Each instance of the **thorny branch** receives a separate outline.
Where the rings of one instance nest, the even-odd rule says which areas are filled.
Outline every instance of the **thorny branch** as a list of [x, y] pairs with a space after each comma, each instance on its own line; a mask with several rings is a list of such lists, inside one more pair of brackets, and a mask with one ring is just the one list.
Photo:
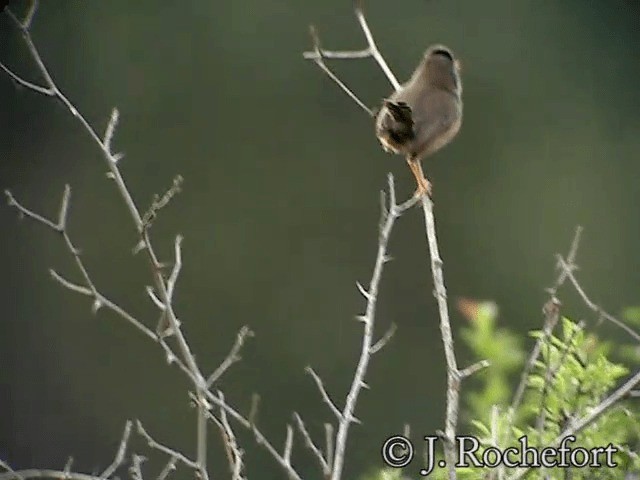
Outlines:
[[[52, 270], [52, 277], [71, 291], [92, 297], [94, 314], [101, 306], [106, 306], [131, 323], [148, 337], [160, 343], [167, 355], [168, 360], [176, 362], [192, 381], [200, 399], [204, 400], [206, 391], [210, 387], [201, 372], [190, 349], [173, 308], [172, 297], [180, 270], [181, 263], [180, 236], [176, 240], [176, 263], [169, 279], [165, 280], [162, 270], [163, 264], [159, 261], [150, 239], [148, 226], [159, 209], [166, 205], [180, 189], [181, 177], [176, 177], [173, 187], [163, 196], [155, 199], [150, 210], [143, 216], [138, 209], [118, 167], [118, 163], [124, 156], [113, 152], [112, 145], [119, 117], [117, 109], [113, 110], [102, 138], [57, 86], [41, 57], [31, 37], [30, 28], [39, 3], [33, 0], [23, 20], [19, 20], [8, 7], [5, 11], [16, 28], [20, 32], [44, 82], [44, 86], [24, 79], [0, 61], [0, 67], [16, 83], [37, 93], [58, 99], [79, 122], [100, 149], [108, 167], [108, 177], [112, 179], [125, 203], [140, 239], [140, 249], [145, 251], [150, 264], [164, 319], [168, 322], [171, 333], [175, 338], [180, 356], [176, 355], [163, 339], [130, 314], [100, 293], [95, 286], [78, 252], [67, 233], [66, 225], [71, 189], [66, 186], [60, 211], [58, 222], [51, 221], [23, 207], [15, 199], [10, 192], [6, 192], [9, 204], [17, 208], [20, 213], [48, 227], [61, 234], [82, 275], [84, 286], [69, 281]], [[202, 480], [208, 480], [207, 463], [207, 412], [204, 401], [198, 403], [197, 440], [197, 460], [193, 465]]]
[[389, 209], [383, 215], [384, 220], [380, 231], [378, 247], [373, 273], [368, 289], [361, 286], [358, 287], [367, 302], [364, 314], [357, 317], [364, 327], [360, 357], [356, 369], [351, 386], [346, 398], [344, 408], [339, 412], [333, 459], [334, 457], [330, 479], [337, 480], [341, 478], [344, 461], [348, 431], [351, 423], [357, 422], [354, 412], [359, 394], [362, 388], [366, 386], [364, 379], [372, 353], [375, 353], [374, 328], [377, 300], [382, 272], [385, 264], [389, 259], [387, 252], [390, 235], [396, 219], [415, 204], [418, 199], [412, 198], [401, 204], [397, 205], [393, 177], [389, 173], [388, 178], [389, 200]]
[[559, 254], [557, 257], [559, 267], [569, 280], [574, 288], [588, 308], [599, 315], [599, 320], [603, 319], [608, 321], [622, 329], [636, 341], [640, 342], [640, 335], [620, 320], [605, 311], [591, 300], [577, 280], [573, 271], [574, 269], [571, 264], [571, 260], [564, 260]]
[[0, 468], [4, 469], [5, 473], [0, 473], [0, 480], [24, 480], [38, 478], [66, 479], [73, 480], [106, 480], [111, 478], [114, 474], [124, 463], [131, 434], [132, 428], [132, 421], [127, 421], [118, 447], [112, 463], [99, 475], [93, 475], [80, 473], [71, 471], [71, 459], [62, 471], [50, 469], [34, 469], [14, 470], [6, 463], [0, 460]]
[[[433, 210], [433, 202], [425, 195], [420, 199], [424, 215], [427, 240], [431, 262], [431, 269], [435, 288], [434, 292], [438, 305], [441, 332], [447, 367], [447, 401], [444, 437], [444, 450], [450, 479], [456, 479], [455, 465], [456, 455], [454, 448], [454, 441], [458, 418], [460, 384], [462, 379], [489, 365], [484, 361], [460, 371], [457, 364], [451, 330], [443, 272], [443, 262], [440, 256], [437, 240]], [[373, 57], [396, 91], [400, 89], [400, 84], [382, 56], [376, 44], [363, 12], [362, 1], [357, 1], [355, 10], [356, 16], [365, 36], [368, 45], [364, 50], [346, 51], [334, 51], [323, 49], [314, 26], [310, 27], [314, 51], [303, 52], [304, 58], [314, 61], [325, 73], [363, 109], [373, 116], [372, 111], [331, 71], [323, 59], [353, 59]], [[340, 459], [336, 457], [332, 480], [339, 478], [341, 466]], [[336, 444], [337, 453], [342, 444]], [[340, 430], [336, 439], [340, 439]]]

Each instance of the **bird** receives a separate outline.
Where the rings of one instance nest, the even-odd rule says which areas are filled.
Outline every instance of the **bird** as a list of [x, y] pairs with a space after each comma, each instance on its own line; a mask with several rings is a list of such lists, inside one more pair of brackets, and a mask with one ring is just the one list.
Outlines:
[[451, 142], [460, 130], [463, 110], [462, 93], [461, 66], [450, 48], [437, 44], [429, 47], [409, 80], [400, 86], [398, 90], [382, 101], [382, 105], [375, 117], [375, 133], [385, 151], [404, 155], [417, 182], [416, 196], [431, 195], [431, 183], [426, 179], [422, 170], [421, 160], [433, 154]]

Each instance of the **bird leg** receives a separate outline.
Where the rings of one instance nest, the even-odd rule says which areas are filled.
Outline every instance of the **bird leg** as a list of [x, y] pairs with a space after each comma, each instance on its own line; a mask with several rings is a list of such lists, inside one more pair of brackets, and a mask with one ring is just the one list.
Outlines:
[[411, 156], [407, 156], [407, 162], [410, 168], [416, 179], [417, 185], [417, 189], [413, 196], [417, 197], [421, 197], [425, 194], [431, 196], [431, 184], [425, 177], [422, 168], [420, 160]]

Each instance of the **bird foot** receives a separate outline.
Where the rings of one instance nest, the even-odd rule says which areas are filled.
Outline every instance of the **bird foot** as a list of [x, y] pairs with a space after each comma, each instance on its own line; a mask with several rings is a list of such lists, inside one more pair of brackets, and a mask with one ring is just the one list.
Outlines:
[[427, 179], [423, 177], [420, 182], [418, 180], [418, 186], [414, 194], [414, 198], [422, 198], [425, 194], [431, 197], [432, 195], [432, 184]]

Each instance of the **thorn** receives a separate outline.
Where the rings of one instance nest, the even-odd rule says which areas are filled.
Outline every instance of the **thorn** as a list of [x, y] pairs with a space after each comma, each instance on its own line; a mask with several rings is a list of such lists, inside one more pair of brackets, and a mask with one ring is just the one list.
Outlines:
[[364, 323], [368, 323], [368, 317], [365, 315], [357, 315], [353, 318], [358, 321]]
[[125, 157], [125, 154], [123, 152], [119, 152], [111, 155], [112, 159], [113, 162], [117, 164], [119, 161]]
[[7, 198], [7, 204], [10, 206], [15, 206], [16, 204], [16, 202], [10, 191], [8, 189], [4, 191], [5, 195]]
[[372, 299], [372, 295], [364, 288], [360, 282], [356, 282], [356, 285], [361, 294], [365, 297], [368, 301]]
[[93, 303], [92, 306], [92, 314], [96, 315], [98, 311], [103, 305], [103, 304], [100, 300], [96, 298]]
[[110, 172], [106, 172], [106, 174], [105, 174], [108, 179], [115, 180], [115, 174], [114, 176], [113, 172], [109, 171]]
[[360, 382], [362, 387], [367, 390], [370, 390], [370, 387], [366, 382], [362, 381]]
[[171, 352], [167, 352], [166, 357], [167, 364], [169, 365], [173, 364], [176, 359], [175, 355]]
[[360, 425], [362, 425], [362, 423], [358, 418], [353, 415], [351, 415], [349, 419], [352, 423]]
[[146, 248], [145, 242], [142, 240], [140, 240], [132, 250], [132, 253], [134, 256]]

